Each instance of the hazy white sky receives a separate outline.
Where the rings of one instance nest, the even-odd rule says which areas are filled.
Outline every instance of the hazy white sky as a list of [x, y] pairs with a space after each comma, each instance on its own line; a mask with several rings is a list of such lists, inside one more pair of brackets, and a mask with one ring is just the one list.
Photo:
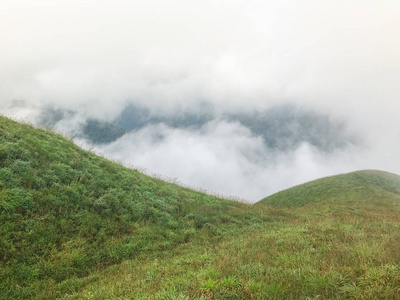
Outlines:
[[171, 0], [127, 1], [123, 0], [105, 1], [16, 0], [3, 3], [0, 10], [0, 62], [2, 87], [0, 97], [6, 100], [13, 98], [32, 99], [36, 101], [67, 101], [71, 105], [92, 102], [101, 103], [107, 110], [115, 106], [108, 103], [128, 97], [144, 98], [150, 101], [184, 101], [194, 97], [204, 97], [232, 104], [242, 103], [244, 98], [256, 102], [289, 98], [304, 101], [337, 103], [343, 101], [374, 106], [377, 101], [392, 105], [399, 100], [396, 86], [400, 68], [400, 2], [395, 0], [371, 1], [352, 0], [344, 1], [315, 1], [307, 0], [287, 1], [241, 1]]
[[[400, 150], [399, 118], [400, 102], [400, 0], [352, 0], [342, 1], [312, 0], [282, 1], [240, 0], [150, 0], [142, 1], [112, 0], [64, 0], [12, 0], [0, 4], [0, 111], [9, 112], [9, 103], [14, 100], [24, 100], [32, 109], [48, 103], [70, 109], [78, 109], [84, 114], [111, 119], [119, 113], [128, 99], [144, 102], [151, 106], [164, 109], [196, 100], [210, 100], [220, 109], [233, 109], [264, 108], [274, 104], [288, 101], [315, 108], [336, 118], [345, 118], [353, 129], [365, 133], [367, 155], [356, 166], [381, 168], [400, 173], [396, 155]], [[327, 173], [317, 171], [307, 178]]]

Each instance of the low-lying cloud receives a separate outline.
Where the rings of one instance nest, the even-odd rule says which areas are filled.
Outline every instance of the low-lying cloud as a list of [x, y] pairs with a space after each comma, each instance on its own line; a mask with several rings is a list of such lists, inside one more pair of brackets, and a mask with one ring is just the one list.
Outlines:
[[94, 147], [101, 153], [111, 154], [112, 158], [125, 163], [133, 163], [140, 166], [145, 166], [148, 172], [161, 174], [176, 179], [192, 187], [203, 187], [212, 192], [216, 192], [226, 195], [234, 195], [250, 201], [256, 201], [269, 194], [302, 182], [324, 175], [345, 170], [346, 153], [337, 152], [328, 154], [324, 154], [319, 150], [310, 145], [305, 143], [292, 150], [285, 152], [277, 152], [266, 146], [261, 137], [254, 136], [248, 129], [237, 123], [229, 123], [223, 121], [209, 123], [200, 131], [195, 132], [179, 129], [175, 129], [161, 125], [145, 127], [141, 130], [127, 134], [109, 145]]

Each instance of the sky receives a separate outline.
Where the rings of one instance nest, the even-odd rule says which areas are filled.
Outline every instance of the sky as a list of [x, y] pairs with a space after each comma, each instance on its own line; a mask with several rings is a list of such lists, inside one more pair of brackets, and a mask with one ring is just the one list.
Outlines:
[[[94, 147], [97, 152], [126, 164], [143, 167], [150, 173], [159, 173], [195, 187], [199, 186], [226, 195], [232, 194], [253, 202], [262, 197], [287, 187], [320, 177], [360, 169], [379, 169], [400, 173], [397, 155], [400, 151], [400, 89], [400, 2], [396, 0], [298, 1], [220, 0], [172, 0], [168, 1], [84, 0], [16, 0], [2, 3], [0, 11], [0, 114], [35, 122], [44, 107], [52, 106], [78, 112], [74, 117], [57, 125], [60, 132], [68, 133], [90, 117], [110, 121], [117, 117], [129, 102], [141, 103], [155, 111], [166, 114], [195, 105], [199, 101], [209, 101], [220, 112], [259, 111], [287, 103], [327, 115], [334, 121], [346, 122], [346, 130], [360, 135], [361, 142], [326, 154], [306, 143], [287, 151], [272, 155], [259, 138], [239, 124], [216, 119], [198, 131], [152, 124], [138, 131], [128, 133], [112, 144]], [[153, 134], [163, 134], [163, 142], [154, 141]], [[90, 148], [86, 141], [77, 139], [77, 143]]]

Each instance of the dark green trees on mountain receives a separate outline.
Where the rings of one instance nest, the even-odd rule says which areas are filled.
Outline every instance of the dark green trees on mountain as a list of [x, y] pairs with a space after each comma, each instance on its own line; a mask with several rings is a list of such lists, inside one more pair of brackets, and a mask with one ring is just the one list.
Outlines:
[[97, 121], [99, 120], [89, 119], [86, 123], [83, 128], [83, 133], [86, 138], [91, 142], [95, 144], [104, 144], [109, 143], [114, 141], [126, 133], [125, 129], [113, 123], [103, 122]]

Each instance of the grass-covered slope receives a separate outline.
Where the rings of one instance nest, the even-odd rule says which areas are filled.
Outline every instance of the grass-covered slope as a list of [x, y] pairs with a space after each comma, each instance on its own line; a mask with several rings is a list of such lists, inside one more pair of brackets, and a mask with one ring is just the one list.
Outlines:
[[352, 190], [352, 183], [358, 192], [344, 193], [348, 197], [340, 197], [338, 201], [329, 200], [314, 201], [308, 205], [290, 207], [279, 205], [258, 204], [247, 208], [264, 217], [261, 221], [255, 220], [242, 230], [232, 229], [230, 235], [225, 235], [219, 240], [206, 244], [188, 243], [174, 249], [162, 257], [137, 260], [130, 260], [88, 277], [88, 282], [74, 293], [68, 295], [66, 299], [176, 299], [361, 299], [400, 299], [400, 198], [396, 191], [398, 187], [396, 176], [384, 173], [367, 171], [358, 174], [364, 177], [362, 187], [374, 192], [364, 192], [346, 175], [338, 177], [348, 189]]
[[267, 198], [254, 206], [228, 201], [196, 192], [146, 176], [83, 150], [61, 136], [0, 117], [0, 299], [276, 299], [400, 299], [400, 184], [398, 175], [375, 171], [364, 171], [327, 178], [290, 189]]
[[301, 206], [312, 203], [317, 203], [323, 201], [330, 201], [335, 203], [342, 202], [368, 201], [375, 200], [379, 201], [385, 198], [394, 196], [398, 197], [400, 194], [400, 176], [386, 172], [371, 170], [366, 170], [324, 178], [300, 185], [277, 193], [261, 200], [259, 203], [274, 205], [297, 206]]
[[[61, 136], [0, 117], [0, 299], [30, 299], [43, 289], [47, 289], [69, 278], [79, 278], [121, 261], [164, 251], [195, 239], [199, 240], [222, 232], [231, 225], [249, 223], [255, 216], [244, 210], [245, 205], [209, 196], [146, 176], [83, 150]], [[218, 230], [213, 229], [218, 224]]]

